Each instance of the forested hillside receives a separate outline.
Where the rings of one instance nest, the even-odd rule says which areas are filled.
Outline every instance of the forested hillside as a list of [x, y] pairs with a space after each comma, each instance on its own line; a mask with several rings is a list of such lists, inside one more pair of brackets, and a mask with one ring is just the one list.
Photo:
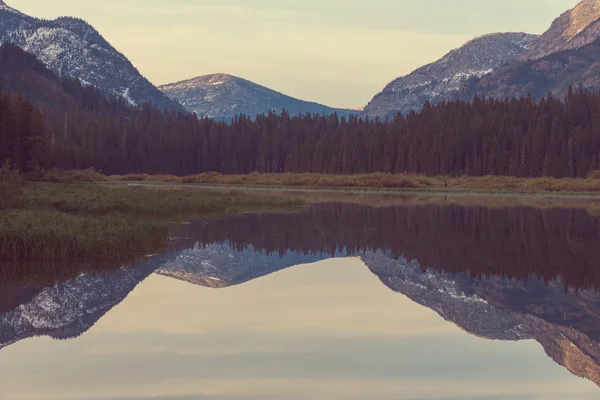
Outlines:
[[[132, 107], [121, 99], [106, 97], [95, 88], [81, 85], [78, 81], [59, 78], [18, 48], [4, 45], [0, 50], [0, 89], [13, 93], [24, 92], [44, 115], [49, 166], [67, 169], [94, 167], [106, 173], [164, 173], [182, 175], [213, 171], [227, 173], [276, 172], [313, 172], [335, 174], [348, 174], [377, 172], [400, 173], [407, 172], [434, 175], [489, 175], [583, 177], [600, 166], [600, 94], [581, 90], [570, 90], [563, 100], [549, 96], [537, 102], [531, 98], [496, 100], [486, 100], [476, 97], [471, 101], [442, 102], [434, 106], [427, 103], [422, 111], [386, 121], [349, 117], [310, 115], [292, 117], [287, 113], [262, 115], [254, 119], [244, 116], [236, 117], [231, 124], [198, 118], [190, 114], [160, 110], [147, 106]], [[3, 138], [15, 133], [3, 126]]]

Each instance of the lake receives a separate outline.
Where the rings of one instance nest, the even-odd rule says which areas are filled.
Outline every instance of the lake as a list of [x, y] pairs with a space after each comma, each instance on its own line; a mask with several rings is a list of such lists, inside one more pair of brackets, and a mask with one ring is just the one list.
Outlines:
[[378, 207], [348, 203], [313, 204], [298, 214], [273, 213], [249, 214], [193, 222], [179, 227], [173, 234], [169, 251], [148, 257], [145, 262], [102, 274], [83, 274], [71, 280], [47, 283], [31, 281], [0, 283], [0, 398], [10, 400], [41, 399], [48, 400], [229, 399], [234, 400], [367, 399], [522, 400], [597, 399], [600, 393], [600, 219], [587, 209], [556, 207], [491, 207], [448, 204], [422, 204]]

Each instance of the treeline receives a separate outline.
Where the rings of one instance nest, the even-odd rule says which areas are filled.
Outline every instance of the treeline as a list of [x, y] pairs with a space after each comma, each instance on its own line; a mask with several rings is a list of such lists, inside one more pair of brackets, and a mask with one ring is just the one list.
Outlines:
[[531, 98], [495, 100], [475, 98], [471, 102], [451, 101], [425, 105], [422, 111], [384, 121], [365, 118], [312, 115], [293, 117], [286, 113], [261, 115], [254, 118], [239, 116], [228, 124], [179, 112], [162, 112], [148, 105], [132, 107], [123, 100], [71, 79], [57, 77], [32, 56], [15, 46], [3, 45], [0, 50], [0, 89], [12, 93], [23, 92], [44, 114], [50, 166], [66, 169], [82, 169], [93, 167], [108, 174], [137, 173], [187, 175], [205, 172], [247, 174], [253, 172], [350, 174], [380, 172], [459, 176], [506, 175], [521, 177], [586, 177], [590, 171], [600, 169], [600, 94], [579, 89], [570, 91], [563, 100], [549, 96], [537, 102]]
[[0, 93], [0, 167], [8, 160], [11, 166], [25, 172], [43, 169], [48, 165], [48, 156], [44, 122], [41, 112], [32, 105], [30, 101], [20, 96], [15, 97]]
[[180, 175], [214, 171], [229, 174], [300, 172], [335, 174], [351, 174], [379, 172], [458, 176], [507, 175], [521, 177], [586, 177], [591, 170], [600, 169], [600, 94], [572, 90], [563, 102], [549, 96], [538, 103], [530, 98], [509, 101], [475, 99], [471, 102], [443, 102], [435, 106], [426, 104], [422, 112], [387, 121], [314, 115], [291, 117], [288, 113], [260, 115], [253, 119], [241, 115], [229, 124], [177, 113], [163, 113], [148, 107], [139, 108], [135, 113], [100, 118], [95, 114], [61, 115], [49, 114], [48, 126], [54, 146], [51, 150], [53, 166], [66, 169], [94, 167], [107, 173], [164, 173]]
[[182, 228], [182, 235], [203, 245], [219, 242], [229, 243], [234, 249], [243, 250], [251, 246], [258, 251], [283, 255], [290, 251], [320, 255], [324, 258], [343, 255], [358, 255], [366, 251], [383, 251], [396, 258], [403, 256], [410, 260], [418, 260], [423, 269], [433, 268], [440, 273], [465, 274], [472, 278], [490, 277], [513, 278], [522, 280], [539, 279], [549, 282], [559, 279], [568, 287], [576, 289], [589, 288], [600, 289], [600, 245], [600, 218], [592, 216], [584, 210], [565, 209], [505, 208], [468, 207], [453, 205], [398, 206], [381, 208], [360, 205], [331, 203], [313, 205], [303, 214], [249, 214], [224, 219], [193, 223]]

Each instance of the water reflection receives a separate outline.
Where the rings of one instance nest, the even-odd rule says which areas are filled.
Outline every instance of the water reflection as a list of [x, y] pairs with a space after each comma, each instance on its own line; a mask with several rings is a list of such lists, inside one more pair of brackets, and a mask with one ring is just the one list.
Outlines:
[[445, 320], [455, 324], [467, 333], [481, 338], [504, 341], [537, 340], [552, 360], [576, 375], [600, 384], [600, 281], [597, 269], [600, 258], [600, 220], [582, 210], [518, 208], [506, 209], [430, 205], [426, 206], [377, 208], [346, 204], [317, 204], [301, 214], [252, 214], [185, 225], [178, 234], [179, 250], [153, 257], [137, 267], [99, 276], [89, 274], [48, 287], [10, 285], [2, 289], [0, 299], [0, 349], [28, 337], [43, 335], [61, 339], [76, 337], [89, 330], [97, 321], [128, 296], [135, 287], [154, 273], [204, 287], [223, 288], [242, 284], [290, 267], [335, 257], [357, 257], [388, 288], [435, 312]]

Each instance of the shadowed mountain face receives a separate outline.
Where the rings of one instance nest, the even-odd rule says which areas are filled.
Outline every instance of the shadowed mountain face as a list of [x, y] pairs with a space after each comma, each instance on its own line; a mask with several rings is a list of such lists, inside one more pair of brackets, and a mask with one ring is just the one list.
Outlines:
[[350, 110], [336, 109], [315, 103], [299, 100], [267, 88], [244, 79], [225, 74], [215, 74], [195, 78], [188, 80], [161, 86], [158, 88], [171, 98], [176, 100], [188, 111], [198, 115], [228, 122], [241, 114], [254, 118], [257, 114], [267, 114], [272, 111], [278, 114], [285, 110], [291, 115], [310, 114], [324, 114], [328, 115], [336, 113], [340, 116], [356, 113]]
[[49, 288], [9, 288], [11, 295], [0, 297], [0, 348], [29, 337], [43, 335], [59, 338], [75, 337], [90, 329], [96, 321], [127, 296], [135, 286], [153, 272], [204, 287], [223, 288], [263, 277], [286, 268], [333, 257], [359, 256], [367, 267], [387, 287], [434, 311], [467, 332], [482, 338], [509, 341], [533, 339], [539, 342], [552, 359], [576, 375], [600, 383], [600, 299], [597, 267], [599, 259], [600, 221], [583, 210], [559, 209], [542, 210], [530, 208], [495, 209], [441, 205], [378, 208], [348, 204], [318, 204], [301, 214], [249, 214], [185, 225], [178, 234], [188, 243], [196, 243], [187, 249], [155, 258], [135, 269], [125, 269], [106, 276], [83, 275], [72, 281], [59, 283]]
[[2, 3], [0, 7], [0, 43], [10, 42], [33, 54], [51, 70], [60, 76], [66, 76], [79, 79], [82, 83], [92, 85], [111, 95], [121, 96], [132, 105], [139, 105], [143, 103], [151, 103], [162, 109], [181, 110], [180, 106], [163, 94], [145, 78], [138, 71], [127, 58], [113, 47], [91, 26], [84, 21], [76, 18], [65, 17], [50, 21], [37, 19], [26, 15]]

